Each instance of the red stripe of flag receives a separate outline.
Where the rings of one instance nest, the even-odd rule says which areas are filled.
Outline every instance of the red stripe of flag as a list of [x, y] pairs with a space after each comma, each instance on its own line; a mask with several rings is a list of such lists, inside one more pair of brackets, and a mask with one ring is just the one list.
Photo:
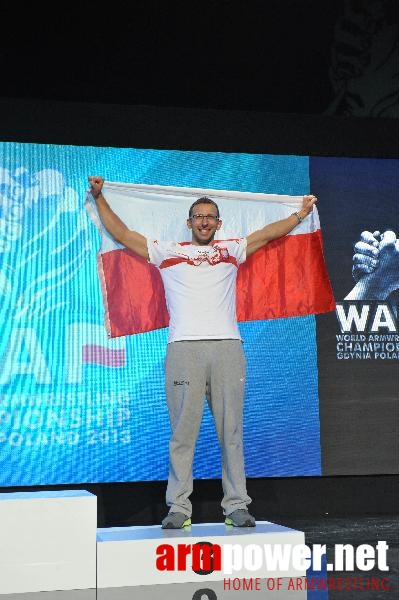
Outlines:
[[106, 318], [104, 323], [109, 323], [109, 333], [111, 338], [163, 328], [169, 324], [169, 316], [167, 311], [163, 285], [160, 274], [156, 267], [126, 249], [118, 249], [104, 253], [100, 257], [104, 281]]
[[239, 268], [237, 280], [237, 321], [259, 320], [319, 314], [335, 310], [335, 301], [323, 254], [321, 230], [306, 234], [288, 235], [270, 243], [256, 252]]

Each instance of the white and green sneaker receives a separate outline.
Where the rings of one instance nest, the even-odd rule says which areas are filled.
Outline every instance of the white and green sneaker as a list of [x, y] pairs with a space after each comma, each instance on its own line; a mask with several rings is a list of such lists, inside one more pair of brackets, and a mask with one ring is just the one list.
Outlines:
[[191, 526], [191, 518], [183, 513], [179, 512], [169, 512], [167, 516], [163, 519], [162, 524], [162, 529], [179, 529]]
[[255, 518], [249, 513], [247, 509], [237, 509], [225, 517], [225, 524], [228, 525], [238, 527], [255, 527], [256, 525]]

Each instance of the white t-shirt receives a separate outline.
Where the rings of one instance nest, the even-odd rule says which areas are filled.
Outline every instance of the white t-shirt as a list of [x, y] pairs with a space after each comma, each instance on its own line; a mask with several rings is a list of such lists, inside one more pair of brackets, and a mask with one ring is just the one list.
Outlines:
[[164, 286], [167, 306], [170, 318], [168, 342], [205, 339], [241, 339], [237, 323], [236, 310], [236, 281], [238, 266], [246, 260], [246, 238], [226, 240], [218, 240], [207, 246], [200, 246], [189, 243], [165, 242], [154, 240], [147, 240], [150, 262], [159, 268]]

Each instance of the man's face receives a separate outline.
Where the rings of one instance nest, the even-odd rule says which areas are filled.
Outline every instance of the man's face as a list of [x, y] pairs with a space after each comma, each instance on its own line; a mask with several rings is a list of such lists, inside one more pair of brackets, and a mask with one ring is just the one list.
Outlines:
[[192, 243], [195, 245], [208, 245], [213, 241], [216, 231], [220, 229], [222, 222], [217, 217], [217, 211], [216, 206], [206, 203], [196, 205], [193, 209], [193, 216], [187, 220], [187, 227], [192, 230]]

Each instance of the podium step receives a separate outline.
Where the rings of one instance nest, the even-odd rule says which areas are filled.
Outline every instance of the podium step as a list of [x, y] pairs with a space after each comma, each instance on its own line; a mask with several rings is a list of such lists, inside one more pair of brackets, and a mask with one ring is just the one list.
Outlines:
[[[302, 577], [306, 572], [295, 569], [291, 559], [282, 571], [278, 567], [271, 572], [270, 563], [266, 564], [265, 551], [271, 552], [277, 546], [291, 548], [305, 543], [304, 533], [279, 525], [265, 521], [257, 522], [256, 528], [237, 528], [218, 523], [195, 524], [185, 530], [164, 530], [159, 526], [102, 528], [97, 530], [97, 577], [98, 599], [102, 598], [100, 590], [107, 588], [146, 586], [190, 583], [203, 584], [210, 581], [223, 581], [236, 578], [256, 579]], [[200, 544], [219, 546], [222, 566], [217, 570], [216, 559], [213, 565], [215, 569], [196, 564], [195, 556]]]
[[[96, 542], [97, 520], [97, 500], [96, 496], [84, 490], [0, 493], [0, 513], [1, 533], [0, 556], [0, 595], [14, 594], [13, 599], [17, 598], [16, 594], [61, 590], [87, 590], [96, 588]], [[87, 594], [80, 594], [81, 598], [86, 600]], [[48, 595], [49, 600], [53, 600], [53, 596]]]

